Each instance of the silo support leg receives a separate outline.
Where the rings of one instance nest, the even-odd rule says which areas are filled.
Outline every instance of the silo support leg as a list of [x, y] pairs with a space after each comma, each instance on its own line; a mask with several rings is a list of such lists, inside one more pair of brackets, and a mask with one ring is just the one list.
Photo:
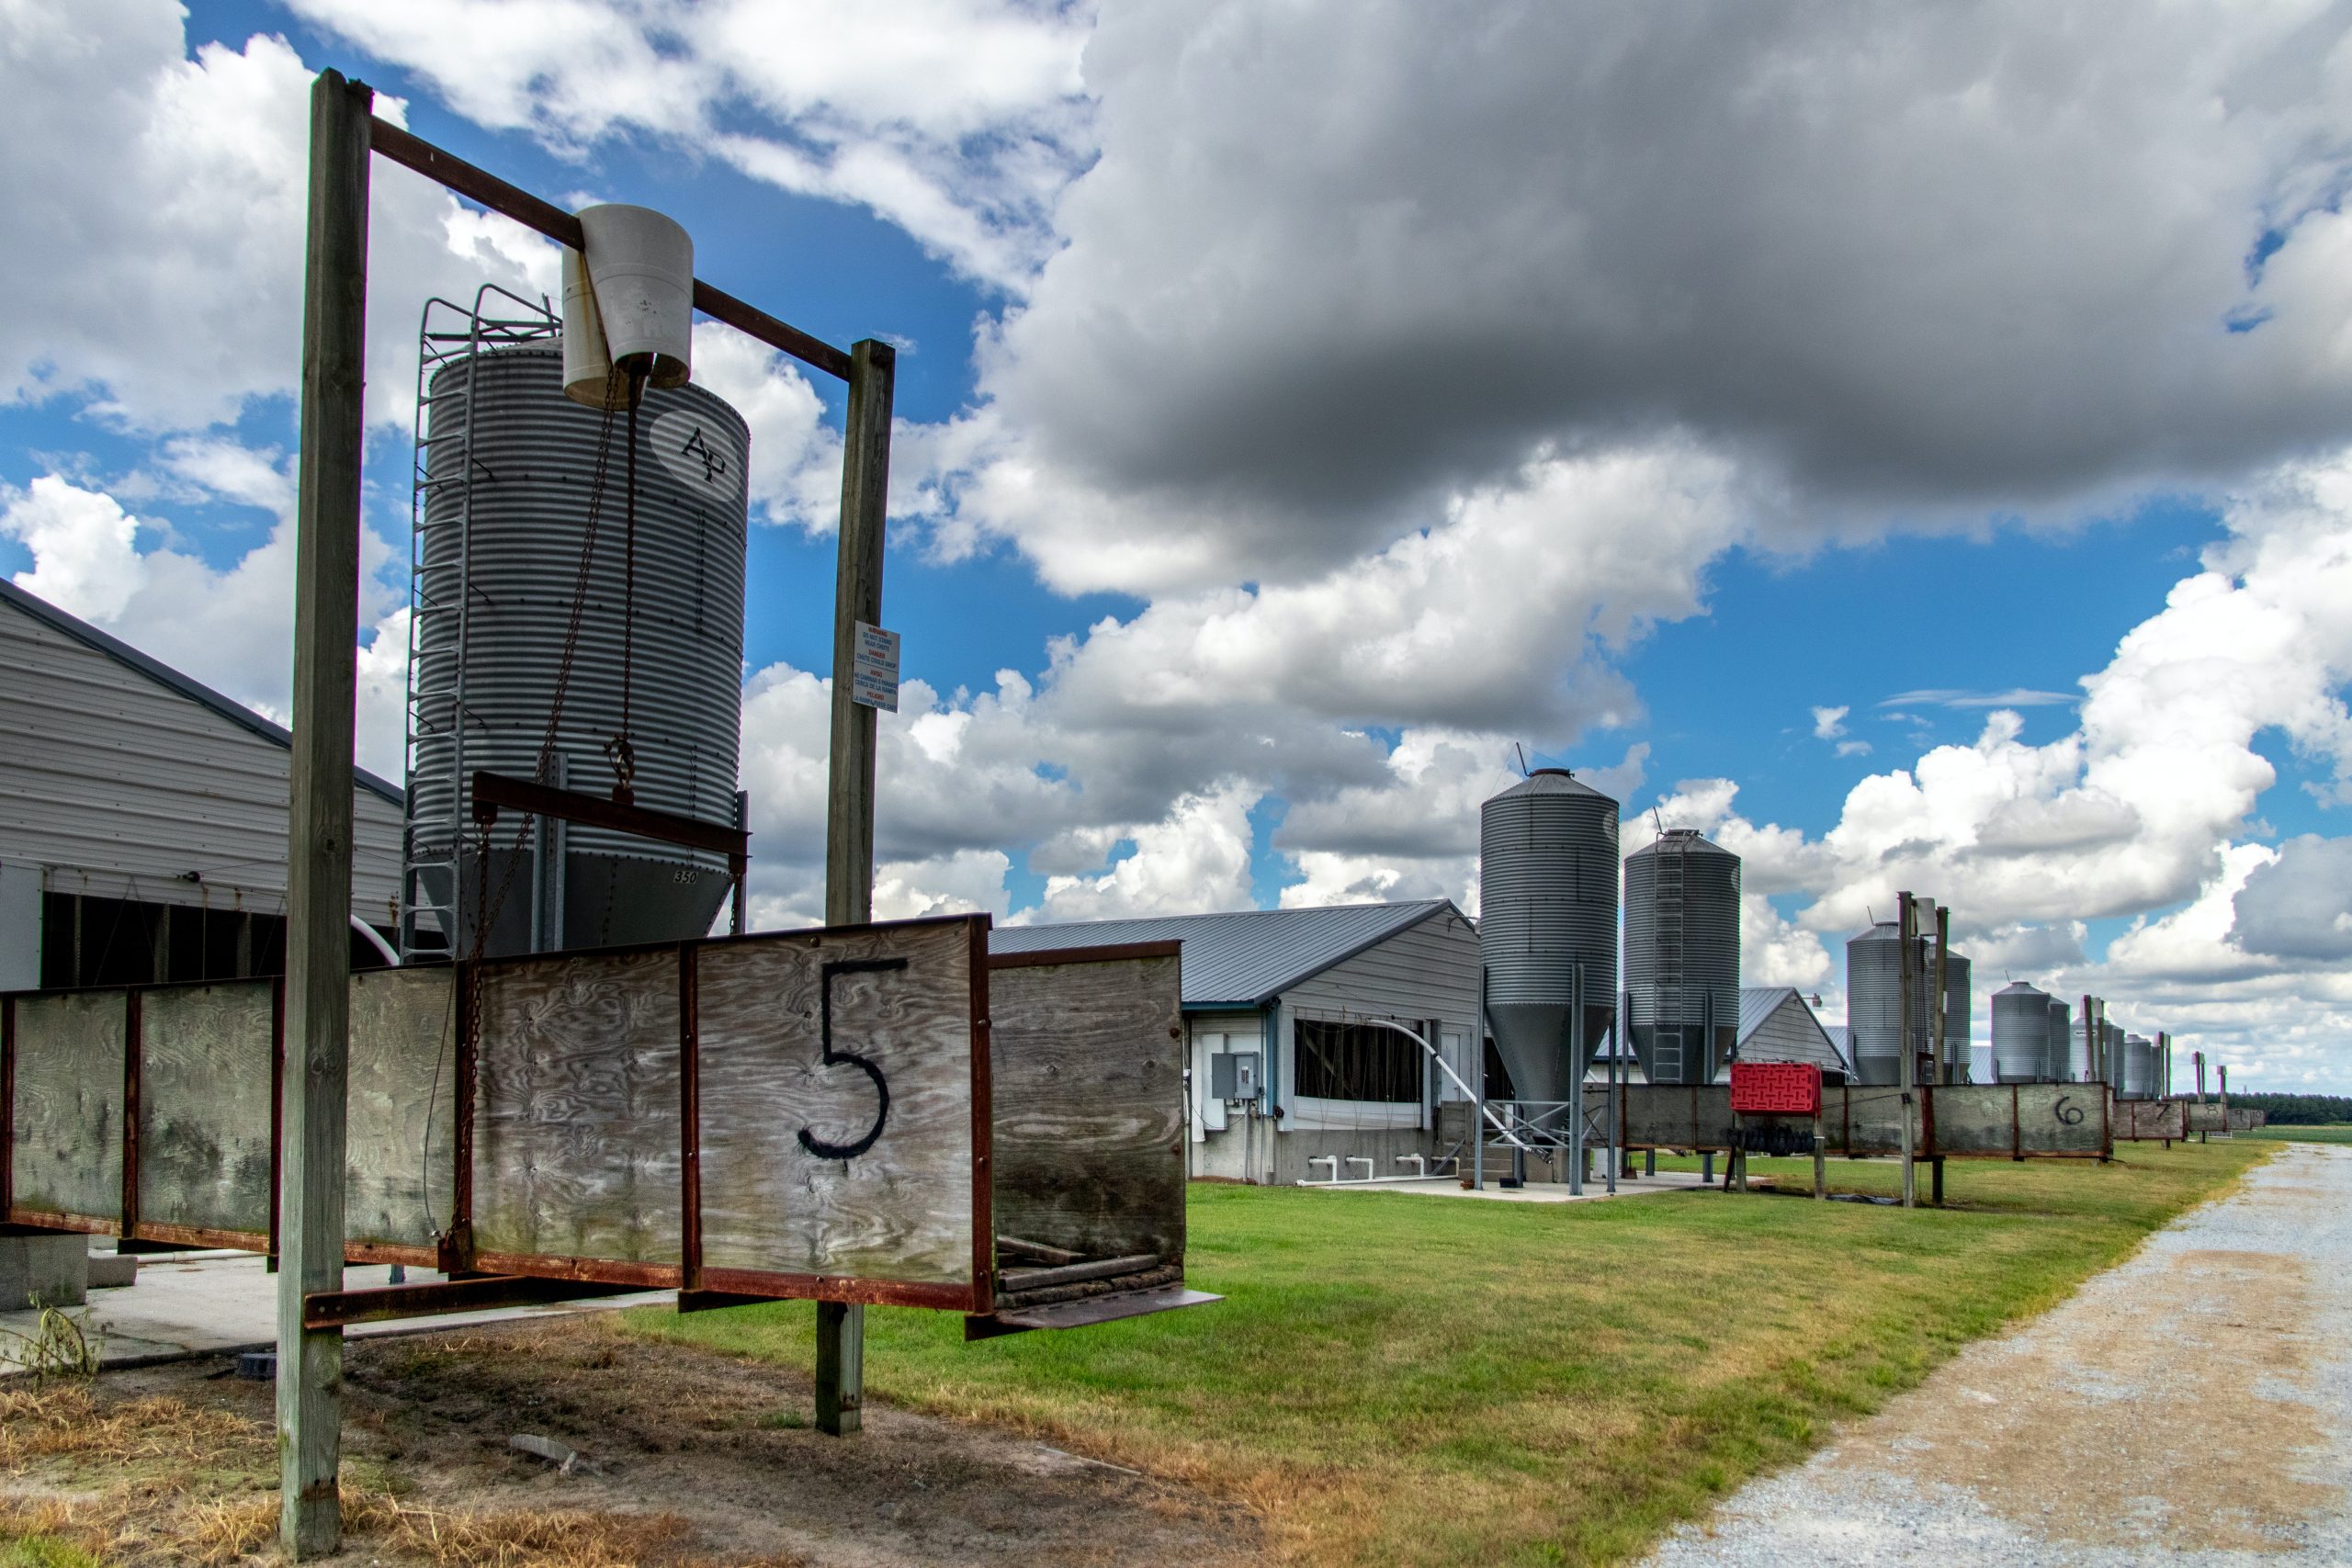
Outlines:
[[842, 1438], [860, 1431], [862, 1425], [863, 1360], [863, 1305], [827, 1302], [818, 1303], [818, 1337], [816, 1364], [816, 1422], [820, 1432]]

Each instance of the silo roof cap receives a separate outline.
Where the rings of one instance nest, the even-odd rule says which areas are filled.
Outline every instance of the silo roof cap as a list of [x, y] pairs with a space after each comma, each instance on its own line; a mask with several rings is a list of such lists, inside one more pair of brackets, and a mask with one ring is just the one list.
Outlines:
[[2006, 987], [1996, 995], [2030, 994], [2047, 997], [2040, 988], [2023, 981], [2016, 981]]
[[1616, 804], [1613, 798], [1576, 778], [1566, 769], [1544, 768], [1535, 770], [1520, 783], [1491, 798], [1497, 800], [1530, 795], [1580, 795], [1592, 796]]

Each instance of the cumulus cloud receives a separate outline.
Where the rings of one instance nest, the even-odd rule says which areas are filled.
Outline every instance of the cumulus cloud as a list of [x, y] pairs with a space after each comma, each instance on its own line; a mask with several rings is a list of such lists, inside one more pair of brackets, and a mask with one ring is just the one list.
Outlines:
[[868, 208], [971, 276], [1012, 292], [1022, 289], [1052, 246], [1051, 207], [1065, 183], [1091, 157], [1090, 119], [1079, 64], [1090, 21], [1084, 7], [1007, 6], [956, 0], [876, 6], [835, 0], [416, 0], [390, 7], [367, 0], [287, 0], [305, 20], [417, 75], [458, 113], [488, 128], [528, 130], [560, 152], [577, 153], [606, 137], [641, 133], [667, 141], [683, 155], [711, 155], [783, 189]]
[[2242, 885], [2233, 891], [2231, 928], [2245, 952], [2278, 959], [2335, 961], [2352, 958], [2352, 839], [2302, 835], [2279, 845], [2274, 857], [2250, 866]]
[[[8, 90], [0, 93], [0, 140], [17, 152], [0, 165], [0, 202], [10, 213], [11, 243], [0, 255], [0, 283], [12, 305], [0, 322], [0, 398], [19, 401], [86, 394], [98, 415], [138, 432], [195, 431], [233, 419], [249, 399], [292, 394], [299, 380], [310, 69], [282, 39], [256, 35], [241, 51], [210, 44], [186, 57], [180, 6], [166, 0], [129, 0], [102, 6], [11, 6], [0, 11], [0, 50]], [[370, 422], [404, 428], [413, 413], [418, 312], [432, 293], [469, 300], [481, 282], [498, 283], [534, 298], [555, 288], [555, 248], [503, 220], [469, 210], [423, 177], [377, 160], [373, 169], [367, 406]], [[399, 122], [402, 105], [379, 96], [377, 112]]]
[[1055, 214], [1064, 243], [986, 348], [984, 385], [1007, 436], [966, 495], [966, 517], [1019, 540], [1051, 577], [1150, 592], [1242, 568], [1265, 579], [1315, 571], [1523, 463], [1527, 452], [1674, 429], [1805, 501], [1759, 513], [1781, 542], [1900, 521], [1981, 526], [1986, 512], [2064, 517], [2171, 477], [2233, 476], [2342, 432], [2352, 411], [2352, 215], [2341, 210], [2352, 87], [2343, 15], [2221, 5], [1857, 8], [1801, 0], [1742, 6], [1736, 19], [1695, 0], [1626, 7], [1536, 3], [1483, 8], [1477, 28], [1410, 0], [1329, 0], [1248, 12], [1204, 4], [1107, 9], [1084, 58], [1102, 155], [1066, 192]]

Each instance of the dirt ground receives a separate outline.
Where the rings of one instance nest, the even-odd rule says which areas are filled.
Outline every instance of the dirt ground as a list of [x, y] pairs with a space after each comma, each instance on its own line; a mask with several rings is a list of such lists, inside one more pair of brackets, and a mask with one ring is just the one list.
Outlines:
[[[346, 1353], [345, 1479], [356, 1501], [346, 1558], [368, 1563], [494, 1562], [503, 1568], [558, 1562], [807, 1563], [831, 1567], [1248, 1562], [1259, 1556], [1260, 1530], [1246, 1510], [1003, 1432], [872, 1407], [856, 1439], [826, 1438], [806, 1425], [814, 1400], [808, 1376], [622, 1337], [602, 1318], [586, 1316], [351, 1344]], [[188, 1517], [211, 1545], [174, 1547], [132, 1525], [116, 1547], [125, 1560], [234, 1562], [240, 1541], [225, 1520], [275, 1512], [271, 1385], [238, 1380], [210, 1359], [104, 1374], [93, 1391], [99, 1409], [161, 1430], [155, 1413], [185, 1405], [188, 1428], [221, 1452], [141, 1483]], [[90, 1494], [89, 1464], [74, 1472], [69, 1438], [48, 1459], [12, 1425], [5, 1425], [22, 1528], [24, 1498], [70, 1501]], [[440, 1522], [501, 1517], [573, 1520], [566, 1530], [488, 1530], [481, 1551], [442, 1549]], [[517, 1433], [556, 1438], [582, 1456], [569, 1473], [509, 1446]], [[403, 1513], [412, 1522], [378, 1539], [370, 1522]], [[187, 1493], [186, 1475], [209, 1475], [210, 1497]], [[593, 1545], [597, 1517], [608, 1520], [607, 1542]]]

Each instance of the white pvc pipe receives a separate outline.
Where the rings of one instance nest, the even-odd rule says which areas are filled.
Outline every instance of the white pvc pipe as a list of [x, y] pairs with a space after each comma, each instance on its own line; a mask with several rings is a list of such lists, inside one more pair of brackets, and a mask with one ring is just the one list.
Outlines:
[[1470, 1088], [1444, 1059], [1442, 1054], [1419, 1034], [1390, 1020], [1369, 1018], [1363, 1021], [1371, 1026], [1385, 1028], [1404, 1035], [1421, 1047], [1453, 1083], [1477, 1107], [1484, 1117], [1510, 1144], [1522, 1149], [1532, 1148], [1514, 1134], [1507, 1122], [1484, 1100], [1483, 1097]]
[[355, 915], [348, 918], [351, 930], [360, 934], [374, 946], [389, 965], [398, 966], [401, 962], [398, 953], [374, 928]]

